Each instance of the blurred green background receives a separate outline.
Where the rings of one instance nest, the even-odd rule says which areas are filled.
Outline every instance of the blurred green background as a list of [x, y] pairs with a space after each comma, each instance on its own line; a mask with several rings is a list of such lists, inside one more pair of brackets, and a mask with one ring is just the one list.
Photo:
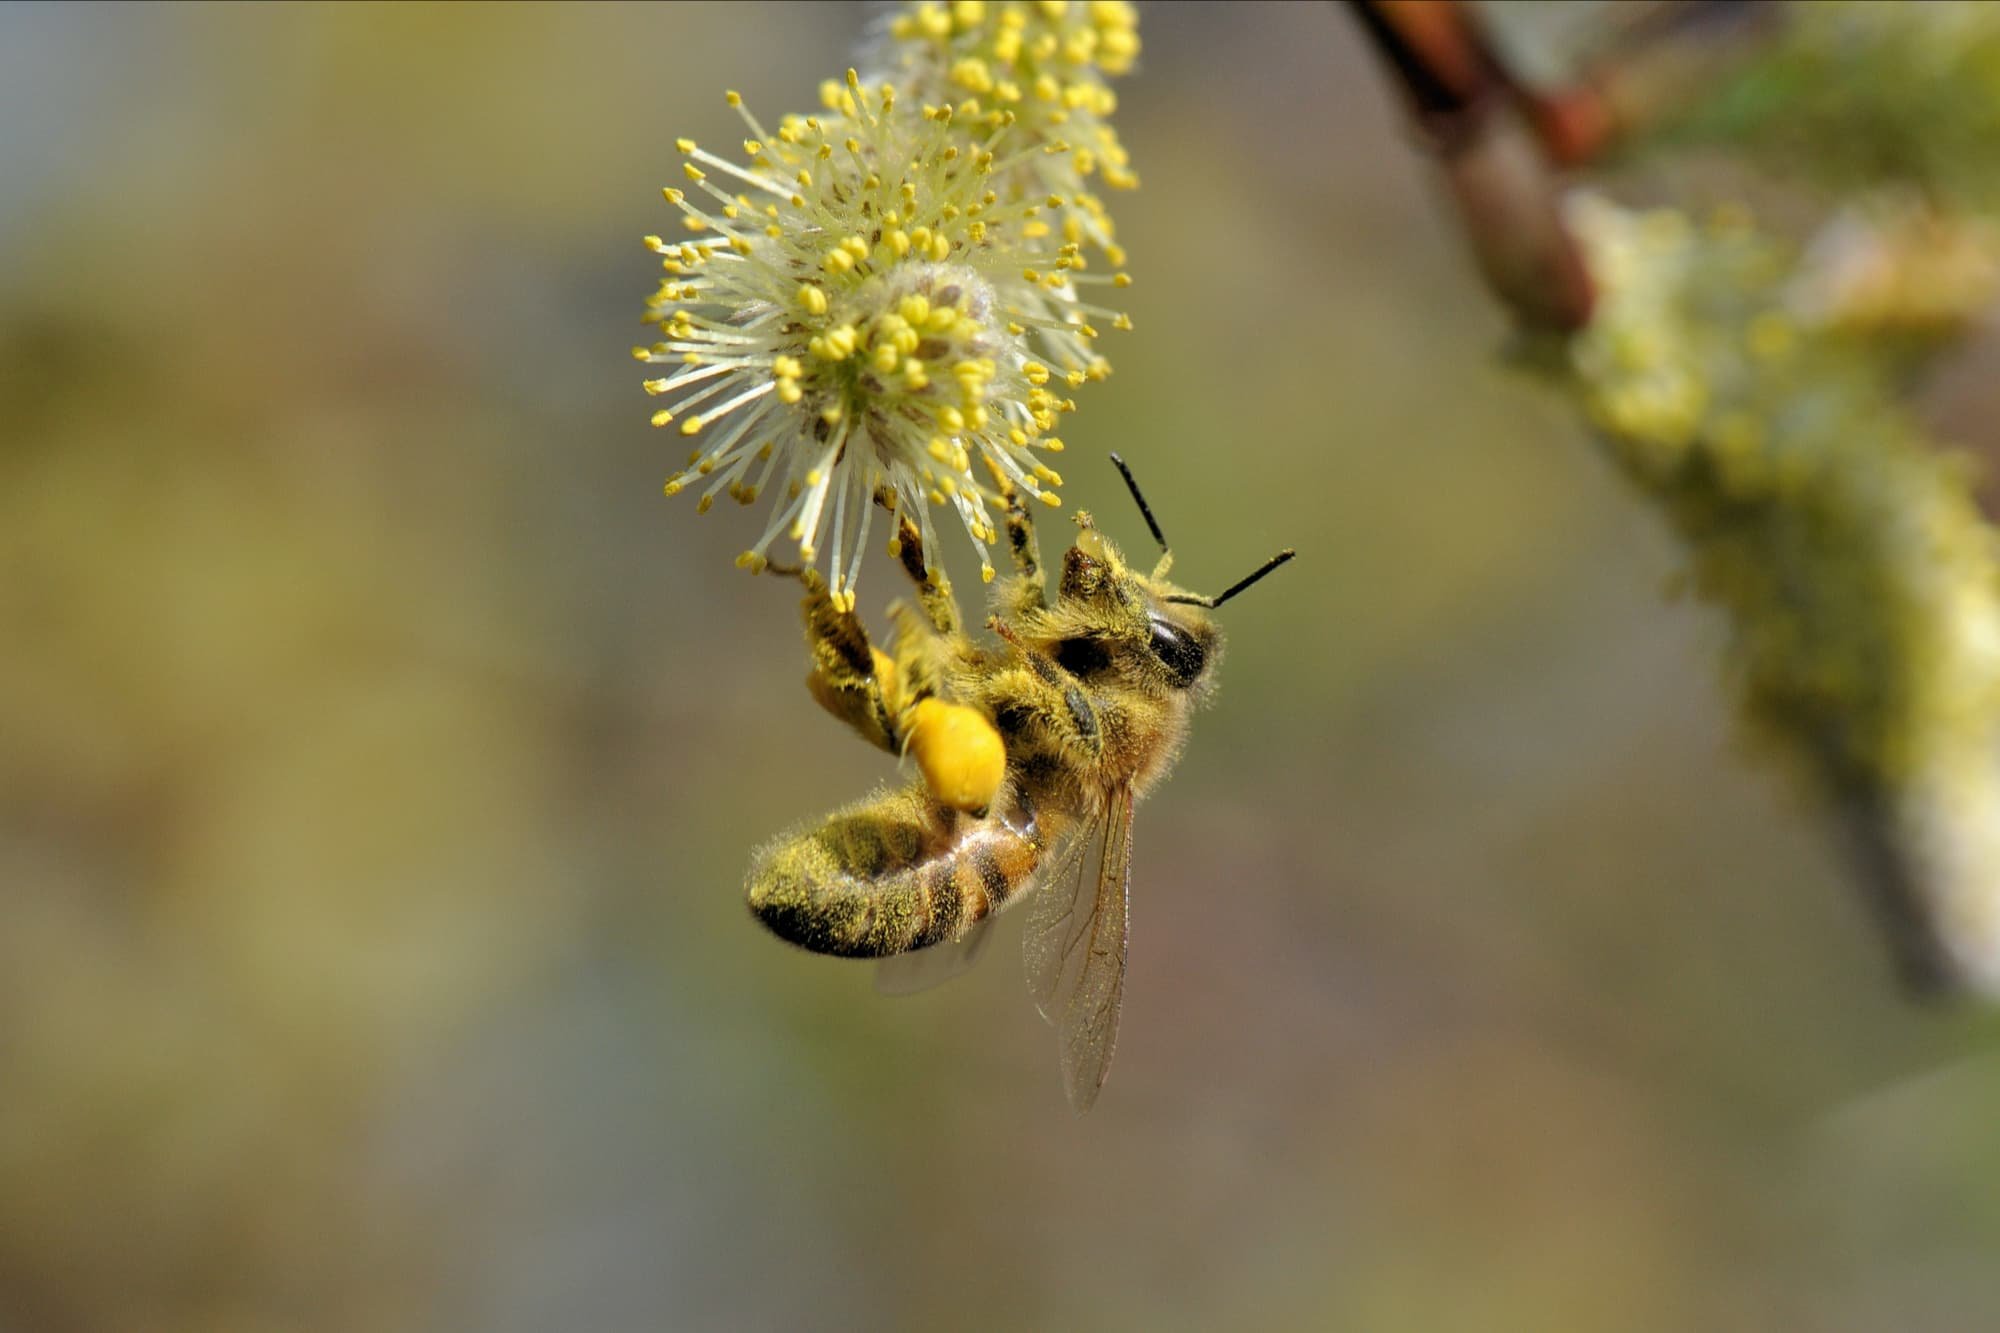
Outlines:
[[[1197, 586], [1219, 586], [1286, 543], [1299, 562], [1227, 611], [1231, 655], [1178, 774], [1139, 815], [1126, 1021], [1111, 1082], [1093, 1114], [1074, 1120], [1006, 938], [975, 974], [914, 1000], [876, 997], [867, 968], [788, 950], [746, 916], [740, 878], [754, 845], [895, 775], [810, 703], [792, 593], [730, 568], [758, 519], [659, 497], [679, 444], [653, 431], [630, 357], [678, 135], [734, 142], [725, 85], [767, 115], [809, 107], [867, 19], [861, 6], [99, 7], [9, 4], [0, 23], [0, 1330], [1246, 1328], [1485, 1329], [1974, 1328], [2000, 1318], [2000, 1067], [1991, 1020], [1914, 1006], [1893, 990], [1855, 889], [1812, 808], [1732, 737], [1714, 615], [1663, 596], [1677, 552], [1557, 403], [1497, 364], [1504, 334], [1355, 28], [1334, 6], [1152, 6], [1119, 121], [1146, 185], [1115, 203], [1136, 279], [1112, 377], [1067, 425], [1069, 497], [1144, 544], [1105, 452], [1125, 451]], [[877, 556], [863, 588], [885, 602], [897, 579]]]

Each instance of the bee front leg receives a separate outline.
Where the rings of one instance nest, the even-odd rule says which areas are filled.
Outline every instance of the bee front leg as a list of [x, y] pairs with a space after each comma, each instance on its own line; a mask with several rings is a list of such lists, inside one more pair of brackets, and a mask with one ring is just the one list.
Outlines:
[[988, 699], [1004, 733], [1035, 732], [1064, 753], [1091, 764], [1103, 758], [1104, 736], [1098, 709], [1076, 679], [1047, 656], [1025, 646], [1007, 623], [996, 616], [989, 621], [989, 628], [1017, 650], [1021, 664], [998, 673], [987, 690]]

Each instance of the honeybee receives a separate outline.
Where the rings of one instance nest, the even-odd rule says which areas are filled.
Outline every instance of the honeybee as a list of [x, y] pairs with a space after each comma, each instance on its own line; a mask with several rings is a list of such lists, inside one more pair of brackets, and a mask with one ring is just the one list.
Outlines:
[[1057, 1028], [1066, 1093], [1078, 1113], [1091, 1107], [1105, 1078], [1117, 1034], [1127, 956], [1129, 872], [1134, 804], [1174, 765], [1194, 710], [1211, 688], [1223, 641], [1210, 612], [1294, 557], [1287, 549], [1220, 594], [1204, 597], [1166, 581], [1173, 556], [1128, 467], [1112, 455], [1162, 553], [1151, 574], [1136, 573], [1084, 512], [1049, 601], [1032, 523], [1017, 495], [1002, 485], [1014, 574], [995, 586], [992, 647], [965, 634], [949, 583], [924, 563], [916, 529], [904, 515], [895, 546], [917, 590], [917, 607], [893, 605], [891, 652], [882, 652], [812, 570], [780, 570], [803, 580], [806, 635], [814, 660], [808, 688], [824, 707], [879, 748], [915, 759], [922, 775], [901, 789], [882, 791], [758, 852], [746, 888], [752, 913], [778, 937], [818, 953], [883, 959], [877, 985], [890, 993], [920, 989], [968, 967], [988, 938], [994, 914], [1038, 888], [1023, 943], [1029, 985], [1041, 1014]]

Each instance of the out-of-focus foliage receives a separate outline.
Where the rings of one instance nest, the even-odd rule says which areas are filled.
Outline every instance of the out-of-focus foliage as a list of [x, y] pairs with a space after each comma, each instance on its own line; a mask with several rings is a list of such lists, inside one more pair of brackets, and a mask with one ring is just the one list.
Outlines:
[[[1130, 458], [1178, 549], [1177, 577], [1217, 587], [1281, 544], [1298, 564], [1226, 609], [1231, 653], [1183, 764], [1137, 821], [1132, 969], [1116, 1074], [1087, 1122], [1068, 1116], [1005, 940], [977, 972], [930, 996], [884, 1001], [862, 971], [778, 947], [742, 911], [741, 875], [759, 841], [895, 776], [811, 703], [790, 592], [729, 574], [741, 538], [659, 499], [665, 454], [624, 357], [676, 134], [729, 142], [723, 85], [764, 106], [800, 105], [868, 20], [863, 8], [411, 6], [0, 8], [0, 1327], [38, 1330], [1090, 1327], [1979, 1328], [2000, 1306], [1996, 1074], [1974, 1029], [1903, 1005], [1814, 815], [1739, 759], [1712, 675], [1719, 625], [1647, 594], [1679, 557], [1608, 470], [1581, 464], [1570, 419], [1488, 363], [1502, 327], [1471, 282], [1352, 31], [1329, 6], [1154, 6], [1117, 116], [1147, 182], [1118, 237], [1161, 280], [1130, 289], [1136, 331], [1065, 460], [1067, 489], [1129, 543], [1144, 540], [1104, 452]], [[1973, 380], [1954, 410], [1988, 420], [1992, 381]]]

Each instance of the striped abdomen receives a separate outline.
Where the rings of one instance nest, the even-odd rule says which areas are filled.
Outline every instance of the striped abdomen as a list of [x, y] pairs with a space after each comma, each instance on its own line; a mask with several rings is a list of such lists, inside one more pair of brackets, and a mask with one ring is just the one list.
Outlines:
[[777, 936], [818, 953], [878, 958], [956, 939], [1023, 889], [1040, 863], [1049, 829], [1023, 817], [971, 819], [937, 804], [920, 783], [834, 814], [817, 828], [777, 843], [758, 854], [747, 881], [751, 911]]

